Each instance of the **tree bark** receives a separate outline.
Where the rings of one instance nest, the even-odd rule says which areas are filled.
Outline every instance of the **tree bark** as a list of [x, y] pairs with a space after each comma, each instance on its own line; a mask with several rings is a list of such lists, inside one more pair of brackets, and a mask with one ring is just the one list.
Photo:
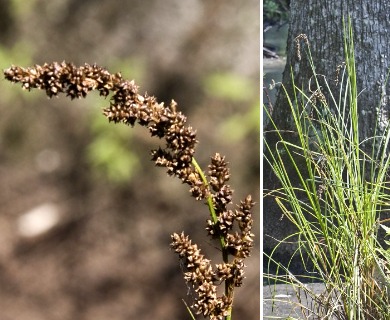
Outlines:
[[[308, 45], [299, 35], [303, 34], [307, 36], [316, 73], [321, 75], [318, 80], [326, 80], [337, 97], [336, 73], [337, 67], [344, 62], [344, 46], [343, 19], [346, 26], [350, 17], [354, 37], [356, 74], [358, 94], [359, 134], [361, 140], [374, 135], [374, 129], [384, 130], [389, 123], [389, 101], [390, 85], [386, 81], [389, 66], [390, 46], [390, 0], [292, 0], [290, 7], [290, 22], [287, 47], [287, 60], [282, 82], [288, 93], [292, 94], [293, 79], [296, 86], [310, 92], [309, 83], [313, 73], [305, 49]], [[264, 199], [264, 234], [281, 239], [293, 233], [294, 228], [286, 219], [280, 220], [281, 215], [271, 197]], [[279, 129], [294, 130], [290, 110], [284, 90], [280, 89], [272, 113], [272, 118]], [[264, 189], [274, 189], [279, 186], [275, 177], [271, 174], [271, 170], [264, 160]], [[268, 237], [264, 237], [264, 252], [270, 252], [276, 243]], [[290, 252], [295, 246], [291, 245], [281, 247]], [[267, 141], [272, 145], [272, 136], [266, 135]], [[300, 47], [300, 56], [297, 50], [297, 43]], [[272, 129], [269, 123], [265, 130]], [[287, 256], [283, 252], [280, 256]]]
[[[288, 92], [292, 92], [291, 70], [293, 70], [293, 76], [295, 85], [308, 91], [309, 82], [312, 72], [308, 57], [303, 49], [306, 45], [303, 40], [299, 40], [301, 60], [298, 55], [296, 38], [301, 34], [306, 35], [309, 42], [312, 57], [317, 74], [323, 75], [331, 86], [332, 91], [338, 90], [335, 84], [337, 67], [344, 61], [344, 51], [343, 18], [347, 26], [350, 17], [354, 34], [355, 56], [358, 92], [361, 92], [359, 96], [360, 134], [361, 139], [372, 136], [378, 112], [380, 112], [381, 128], [388, 124], [389, 100], [388, 94], [390, 87], [385, 81], [389, 66], [390, 46], [390, 2], [386, 0], [362, 0], [358, 1], [352, 0], [292, 0], [291, 7], [290, 24], [287, 47], [287, 62], [283, 77], [283, 83]], [[279, 127], [291, 130], [291, 118], [284, 91], [280, 89], [274, 109], [273, 117]]]

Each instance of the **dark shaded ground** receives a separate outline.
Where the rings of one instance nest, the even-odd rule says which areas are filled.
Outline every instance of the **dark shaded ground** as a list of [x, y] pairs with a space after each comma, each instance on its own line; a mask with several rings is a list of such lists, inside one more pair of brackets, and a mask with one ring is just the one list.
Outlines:
[[[184, 282], [178, 258], [169, 248], [170, 233], [186, 231], [215, 264], [220, 261], [219, 252], [205, 235], [204, 228], [208, 214], [205, 206], [189, 196], [188, 188], [166, 174], [151, 162], [149, 152], [160, 143], [150, 139], [145, 129], [140, 127], [128, 128], [128, 139], [125, 143], [139, 158], [140, 166], [131, 181], [118, 185], [94, 170], [86, 156], [90, 143], [95, 138], [89, 123], [95, 118], [96, 96], [73, 102], [62, 97], [48, 101], [43, 92], [27, 93], [3, 80], [0, 84], [0, 260], [0, 319], [36, 320], [171, 319], [190, 319], [181, 298], [191, 304], [192, 296]], [[219, 130], [228, 117], [246, 114], [256, 101], [258, 92], [244, 100], [234, 101], [210, 95], [204, 87], [204, 75], [217, 72], [232, 72], [258, 83], [258, 3], [253, 1], [238, 5], [233, 1], [216, 1], [212, 2], [190, 1], [184, 5], [181, 1], [149, 2], [69, 1], [36, 1], [24, 6], [7, 9], [7, 1], [1, 1], [2, 14], [8, 18], [10, 27], [2, 37], [1, 48], [4, 58], [0, 61], [2, 70], [12, 64], [31, 64], [67, 60], [77, 63], [94, 62], [109, 67], [112, 72], [121, 71], [125, 74], [127, 66], [135, 58], [136, 66], [128, 69], [135, 73], [138, 66], [143, 70], [139, 73], [141, 89], [164, 101], [174, 98], [189, 118], [189, 123], [198, 130], [198, 160], [205, 169], [211, 155], [218, 151], [230, 161], [235, 204], [249, 193], [259, 199], [259, 167], [258, 130], [254, 128], [236, 141]], [[237, 319], [258, 319], [259, 305], [259, 251], [257, 246], [247, 263], [245, 286], [237, 290], [233, 317]], [[53, 229], [38, 236], [27, 237], [22, 218], [34, 208], [59, 218]], [[259, 242], [259, 206], [254, 211], [256, 238]]]

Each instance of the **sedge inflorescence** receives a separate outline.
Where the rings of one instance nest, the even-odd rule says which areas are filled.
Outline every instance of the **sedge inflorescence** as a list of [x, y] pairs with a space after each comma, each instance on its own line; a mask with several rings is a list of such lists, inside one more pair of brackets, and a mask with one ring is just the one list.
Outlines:
[[[197, 312], [209, 317], [214, 320], [220, 320], [230, 313], [233, 301], [233, 295], [234, 287], [241, 287], [244, 277], [244, 258], [248, 257], [253, 246], [253, 235], [251, 229], [253, 221], [251, 215], [248, 211], [253, 207], [254, 203], [249, 195], [241, 204], [238, 210], [230, 211], [230, 214], [221, 213], [217, 221], [223, 222], [223, 216], [228, 216], [228, 220], [232, 223], [238, 221], [240, 232], [236, 231], [233, 233], [227, 233], [224, 238], [227, 242], [221, 251], [225, 252], [223, 263], [217, 264], [213, 268], [210, 261], [204, 257], [196, 244], [193, 244], [188, 235], [175, 233], [171, 236], [173, 241], [171, 245], [184, 261], [187, 269], [184, 277], [186, 281], [194, 288], [197, 295], [196, 300], [193, 306], [196, 308]], [[222, 295], [218, 296], [217, 291], [218, 284], [225, 282], [225, 291]], [[229, 253], [233, 258], [229, 263], [228, 259]], [[207, 230], [210, 230], [210, 222], [208, 222]], [[219, 227], [213, 227], [216, 231]]]
[[133, 126], [137, 120], [139, 124], [148, 128], [152, 136], [164, 137], [166, 141], [166, 148], [152, 151], [153, 159], [157, 165], [167, 167], [169, 175], [176, 175], [189, 184], [194, 186], [194, 193], [201, 195], [205, 193], [205, 188], [202, 189], [194, 183], [196, 179], [199, 179], [199, 175], [191, 169], [191, 162], [197, 140], [195, 131], [189, 126], [185, 126], [186, 118], [182, 113], [178, 112], [174, 101], [167, 107], [162, 103], [158, 103], [153, 96], [143, 95], [138, 94], [138, 87], [134, 82], [123, 79], [120, 73], [111, 74], [105, 69], [96, 65], [83, 64], [83, 66], [77, 67], [71, 63], [64, 62], [60, 63], [54, 63], [25, 68], [14, 66], [4, 71], [5, 77], [9, 81], [21, 83], [23, 88], [29, 90], [36, 88], [44, 90], [49, 97], [56, 96], [60, 93], [64, 93], [72, 99], [84, 97], [92, 90], [97, 90], [101, 96], [107, 97], [111, 93], [110, 106], [102, 111], [108, 120], [117, 123], [119, 122]]
[[[138, 93], [138, 87], [134, 82], [123, 79], [120, 73], [111, 74], [104, 68], [87, 64], [77, 67], [71, 63], [61, 63], [53, 62], [26, 68], [12, 66], [4, 71], [5, 78], [12, 82], [21, 83], [23, 88], [29, 90], [36, 88], [44, 90], [49, 98], [64, 93], [72, 99], [86, 97], [89, 92], [95, 90], [102, 96], [106, 97], [110, 95], [110, 105], [102, 111], [110, 122], [121, 123], [133, 126], [137, 123], [148, 128], [151, 135], [165, 140], [165, 147], [152, 150], [152, 159], [157, 166], [165, 167], [169, 175], [178, 177], [182, 182], [189, 185], [192, 196], [199, 200], [207, 200], [211, 216], [207, 223], [206, 229], [210, 237], [220, 239], [223, 263], [212, 266], [211, 262], [203, 256], [197, 245], [192, 243], [188, 235], [175, 233], [171, 236], [172, 240], [171, 246], [184, 262], [186, 269], [184, 276], [186, 282], [194, 288], [196, 296], [193, 306], [197, 312], [212, 319], [222, 319], [230, 314], [232, 306], [234, 288], [242, 285], [244, 270], [244, 259], [249, 257], [253, 242], [251, 209], [254, 205], [251, 196], [247, 196], [234, 211], [228, 208], [232, 203], [233, 190], [226, 183], [231, 175], [224, 157], [217, 153], [211, 159], [207, 179], [204, 174], [194, 162], [194, 150], [197, 143], [195, 129], [186, 125], [187, 119], [178, 109], [174, 100], [167, 106], [162, 103], [158, 103], [155, 97]], [[225, 282], [225, 292], [218, 297], [217, 286]]]

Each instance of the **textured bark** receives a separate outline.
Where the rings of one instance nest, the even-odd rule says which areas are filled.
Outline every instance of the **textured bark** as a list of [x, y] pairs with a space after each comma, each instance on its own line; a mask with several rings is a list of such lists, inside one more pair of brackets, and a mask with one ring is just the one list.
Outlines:
[[[343, 17], [346, 24], [350, 16], [354, 37], [356, 73], [357, 73], [357, 89], [360, 93], [358, 103], [360, 140], [372, 136], [376, 123], [379, 129], [384, 129], [388, 123], [389, 111], [389, 84], [385, 84], [389, 65], [390, 45], [390, 1], [386, 0], [291, 0], [291, 12], [287, 48], [287, 61], [282, 81], [288, 92], [292, 94], [292, 70], [295, 85], [309, 92], [309, 79], [313, 76], [308, 57], [304, 51], [306, 44], [300, 40], [301, 50], [301, 60], [298, 56], [295, 39], [301, 34], [305, 34], [308, 38], [312, 57], [317, 74], [324, 75], [337, 97], [337, 87], [335, 83], [336, 69], [344, 60]], [[294, 228], [286, 219], [280, 220], [281, 214], [272, 198], [267, 196], [264, 201], [264, 233], [278, 239], [282, 239], [293, 232]], [[280, 90], [272, 112], [272, 117], [279, 128], [293, 130], [290, 109], [284, 91]], [[267, 164], [264, 165], [264, 189], [274, 189], [280, 186]], [[264, 252], [270, 252], [276, 243], [271, 238], [265, 237], [264, 244]], [[283, 250], [291, 252], [295, 246], [285, 244]], [[266, 139], [272, 146], [272, 136], [267, 134]], [[289, 258], [282, 252], [280, 256], [281, 260]], [[296, 271], [303, 271], [296, 265]]]
[[[292, 69], [295, 83], [298, 87], [308, 89], [309, 80], [312, 74], [307, 55], [301, 50], [302, 59], [299, 60], [294, 39], [301, 34], [305, 34], [309, 40], [310, 48], [317, 74], [325, 75], [327, 82], [331, 85], [332, 91], [336, 91], [335, 80], [337, 66], [344, 62], [343, 37], [343, 17], [346, 23], [350, 16], [354, 34], [355, 56], [358, 92], [362, 92], [359, 97], [360, 138], [372, 136], [377, 115], [380, 115], [380, 127], [384, 127], [388, 121], [389, 101], [388, 96], [389, 84], [385, 85], [385, 81], [389, 66], [390, 42], [390, 2], [386, 0], [362, 0], [358, 1], [352, 0], [296, 0], [291, 2], [291, 17], [287, 48], [287, 62], [283, 77], [283, 83], [290, 93], [292, 88], [291, 71]], [[280, 128], [291, 128], [291, 120], [285, 94], [280, 90], [274, 109], [273, 117]], [[300, 41], [302, 50], [305, 46], [304, 42]]]

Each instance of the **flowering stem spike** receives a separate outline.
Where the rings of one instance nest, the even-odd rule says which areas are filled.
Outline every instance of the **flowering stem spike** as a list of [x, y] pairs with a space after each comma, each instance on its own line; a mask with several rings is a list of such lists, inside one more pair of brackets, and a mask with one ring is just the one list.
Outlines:
[[[53, 62], [26, 68], [12, 66], [4, 71], [5, 78], [13, 83], [22, 83], [22, 88], [29, 91], [35, 88], [44, 90], [50, 98], [64, 92], [69, 98], [85, 98], [90, 91], [97, 90], [101, 96], [106, 97], [111, 94], [110, 105], [103, 110], [103, 114], [110, 122], [127, 124], [133, 126], [137, 123], [147, 128], [152, 136], [165, 139], [165, 147], [152, 150], [152, 159], [156, 165], [167, 169], [168, 175], [177, 177], [183, 182], [189, 185], [192, 196], [198, 200], [206, 200], [211, 219], [207, 220], [206, 230], [209, 236], [220, 240], [223, 262], [213, 267], [210, 260], [206, 259], [197, 245], [192, 243], [188, 235], [175, 233], [171, 235], [172, 241], [171, 246], [184, 262], [187, 270], [184, 274], [184, 280], [194, 288], [196, 295], [195, 301], [192, 306], [198, 313], [212, 320], [231, 320], [234, 288], [242, 285], [244, 270], [243, 259], [249, 256], [253, 245], [252, 222], [251, 210], [254, 204], [250, 195], [239, 204], [237, 210], [227, 209], [232, 202], [233, 190], [226, 183], [229, 179], [230, 175], [225, 158], [217, 153], [212, 157], [207, 178], [194, 157], [195, 147], [197, 143], [195, 129], [186, 125], [187, 119], [178, 109], [176, 102], [172, 100], [168, 106], [157, 102], [156, 97], [138, 94], [138, 87], [134, 82], [123, 79], [120, 73], [112, 74], [102, 67], [87, 64], [77, 67], [71, 63], [61, 62]], [[217, 286], [225, 282], [225, 290], [223, 296], [217, 296]]]

